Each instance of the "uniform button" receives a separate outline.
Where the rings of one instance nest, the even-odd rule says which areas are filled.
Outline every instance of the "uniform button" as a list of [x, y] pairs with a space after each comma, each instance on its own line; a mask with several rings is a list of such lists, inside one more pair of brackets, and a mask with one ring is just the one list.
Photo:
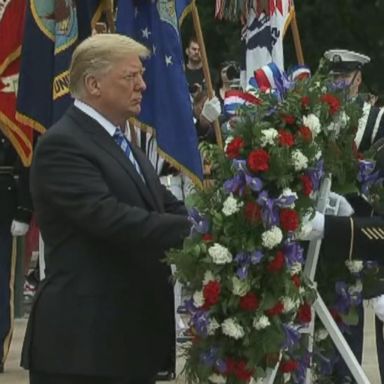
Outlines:
[[12, 190], [12, 186], [11, 188], [9, 185], [8, 190]]

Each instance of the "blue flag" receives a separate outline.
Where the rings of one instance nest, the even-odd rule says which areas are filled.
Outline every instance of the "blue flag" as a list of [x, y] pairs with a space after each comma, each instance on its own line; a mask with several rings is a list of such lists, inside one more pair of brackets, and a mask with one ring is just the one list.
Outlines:
[[[138, 118], [141, 124], [155, 132], [160, 155], [172, 165], [192, 178], [196, 183], [201, 184], [202, 174], [202, 167], [200, 155], [198, 148], [197, 135], [193, 120], [192, 106], [185, 75], [181, 43], [179, 32], [175, 1], [163, 0], [148, 0], [142, 1], [126, 0], [119, 3], [116, 26], [118, 32], [129, 36], [149, 48], [152, 53], [150, 58], [144, 62], [145, 71], [144, 78], [147, 88], [143, 95], [141, 112]], [[181, 2], [186, 4], [185, 0]]]
[[[74, 0], [29, 0], [27, 8], [21, 60], [17, 105], [17, 120], [29, 126], [42, 133], [61, 117], [72, 102], [69, 93], [69, 67], [72, 53], [79, 39], [79, 35], [83, 37], [91, 33], [91, 16], [101, 14], [100, 7], [100, 0], [80, 0], [78, 12]], [[82, 23], [78, 24], [78, 15]]]

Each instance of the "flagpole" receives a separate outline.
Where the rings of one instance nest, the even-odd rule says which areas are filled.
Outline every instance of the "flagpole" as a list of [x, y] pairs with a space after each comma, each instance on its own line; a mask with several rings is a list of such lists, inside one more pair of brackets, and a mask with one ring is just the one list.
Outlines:
[[[203, 35], [199, 16], [197, 8], [195, 1], [193, 1], [191, 10], [193, 21], [195, 31], [197, 40], [201, 53], [202, 65], [205, 81], [207, 88], [208, 97], [212, 98], [214, 95], [210, 73]], [[217, 145], [221, 148], [223, 148], [223, 143], [219, 121], [215, 119], [214, 123], [214, 128]]]
[[107, 25], [108, 23], [108, 29], [110, 33], [115, 33], [115, 27], [113, 11], [114, 9], [114, 4], [113, 0], [105, 0], [104, 6], [104, 10], [106, 15]]
[[296, 54], [297, 60], [299, 65], [304, 65], [304, 58], [303, 53], [300, 36], [298, 26], [295, 9], [294, 11], [291, 23], [291, 27]]

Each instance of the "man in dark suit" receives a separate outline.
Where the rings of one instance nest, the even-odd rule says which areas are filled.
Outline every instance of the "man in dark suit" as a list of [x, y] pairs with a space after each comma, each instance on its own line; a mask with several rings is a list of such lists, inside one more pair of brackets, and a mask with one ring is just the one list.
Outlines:
[[183, 204], [175, 199], [160, 183], [156, 173], [143, 153], [124, 138], [121, 131], [127, 119], [139, 113], [142, 94], [146, 87], [143, 78], [143, 66], [141, 60], [150, 55], [147, 49], [130, 38], [114, 34], [100, 34], [87, 39], [78, 46], [73, 55], [70, 70], [70, 91], [75, 100], [74, 106], [40, 139], [36, 149], [31, 171], [31, 191], [37, 218], [45, 244], [46, 276], [38, 291], [29, 321], [23, 349], [22, 365], [30, 370], [30, 383], [36, 384], [153, 384], [155, 375], [170, 360], [174, 345], [174, 324], [173, 295], [170, 269], [162, 260], [167, 249], [180, 246], [190, 227]]

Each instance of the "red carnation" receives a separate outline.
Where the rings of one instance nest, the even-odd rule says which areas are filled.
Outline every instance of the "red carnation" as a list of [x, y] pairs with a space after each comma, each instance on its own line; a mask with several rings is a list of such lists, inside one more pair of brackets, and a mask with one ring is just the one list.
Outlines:
[[309, 127], [305, 126], [301, 126], [299, 129], [299, 132], [304, 142], [311, 142], [312, 140], [312, 133]]
[[289, 131], [281, 130], [279, 132], [279, 141], [280, 145], [290, 147], [294, 144], [294, 138], [292, 134]]
[[273, 260], [268, 264], [267, 269], [270, 272], [277, 272], [281, 270], [283, 268], [285, 260], [284, 255], [282, 251], [278, 251], [275, 256]]
[[237, 363], [234, 370], [234, 374], [238, 380], [244, 381], [245, 382], [249, 382], [252, 376], [252, 371], [251, 371], [248, 369], [247, 369], [245, 361], [242, 361], [242, 360], [238, 362]]
[[297, 317], [300, 323], [305, 324], [309, 323], [311, 320], [311, 316], [312, 316], [311, 312], [311, 308], [309, 304], [306, 302], [300, 306], [298, 312]]
[[269, 167], [269, 155], [265, 150], [261, 149], [257, 149], [250, 152], [249, 156], [247, 161], [248, 167], [251, 171], [256, 172], [268, 171]]
[[244, 210], [244, 214], [246, 219], [253, 224], [259, 222], [261, 218], [261, 210], [259, 205], [254, 202], [250, 201], [246, 203]]
[[299, 218], [298, 214], [295, 210], [291, 209], [287, 209], [285, 208], [280, 210], [280, 219], [281, 227], [286, 231], [295, 231], [299, 226]]
[[335, 308], [331, 308], [330, 311], [330, 313], [337, 324], [339, 324], [343, 322], [343, 321], [340, 315], [336, 309]]
[[207, 233], [202, 236], [202, 240], [205, 242], [212, 242], [214, 239], [212, 234], [208, 233]]
[[240, 151], [243, 147], [244, 149], [245, 144], [244, 140], [240, 137], [236, 137], [227, 145], [226, 152], [226, 153], [229, 159], [234, 159], [240, 156]]
[[278, 315], [282, 313], [284, 309], [284, 305], [279, 301], [275, 306], [265, 311], [265, 313], [266, 315], [271, 317], [272, 316]]
[[282, 118], [284, 122], [288, 125], [293, 125], [295, 123], [296, 119], [294, 115], [283, 115]]
[[303, 175], [299, 177], [302, 183], [302, 190], [304, 195], [307, 196], [308, 196], [312, 193], [313, 189], [313, 184], [311, 178], [307, 175]]
[[301, 286], [301, 280], [299, 276], [299, 275], [296, 274], [292, 276], [291, 279], [294, 285], [298, 288]]
[[303, 108], [307, 108], [310, 104], [310, 100], [309, 96], [303, 96], [301, 99], [301, 104]]
[[218, 303], [221, 290], [221, 286], [219, 282], [217, 281], [209, 281], [203, 288], [203, 295], [205, 300], [204, 307], [207, 308]]
[[255, 293], [249, 292], [244, 296], [240, 298], [240, 308], [245, 311], [252, 311], [256, 310], [259, 306], [260, 305], [260, 301], [256, 295]]
[[299, 365], [297, 361], [292, 359], [288, 360], [286, 360], [281, 362], [280, 365], [280, 371], [282, 371], [284, 373], [290, 373], [294, 371], [298, 368]]
[[328, 104], [330, 114], [334, 114], [339, 111], [340, 107], [341, 104], [339, 99], [333, 95], [331, 94], [326, 94], [321, 96], [320, 100], [324, 103]]

